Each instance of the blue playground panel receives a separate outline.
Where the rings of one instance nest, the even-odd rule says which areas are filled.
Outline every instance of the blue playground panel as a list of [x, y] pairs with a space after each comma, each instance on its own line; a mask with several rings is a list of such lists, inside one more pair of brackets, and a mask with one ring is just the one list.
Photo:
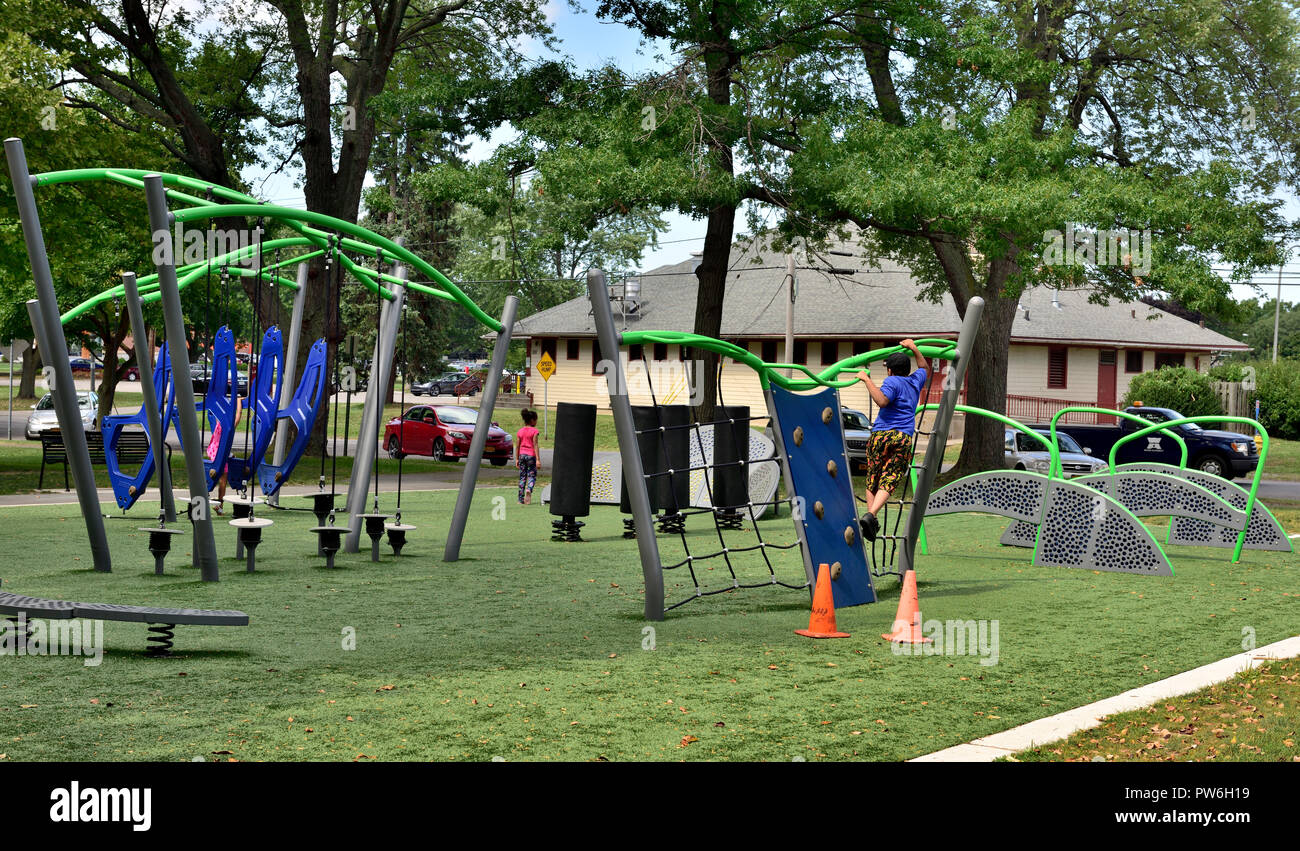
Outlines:
[[[836, 608], [875, 602], [876, 598], [862, 542], [843, 435], [838, 392], [833, 388], [825, 388], [814, 393], [798, 394], [774, 386], [770, 388], [773, 410], [787, 458], [787, 481], [793, 498], [802, 497], [802, 516], [796, 519], [814, 579], [819, 565], [840, 562], [842, 570], [839, 579], [831, 581]], [[827, 462], [834, 462], [837, 472], [832, 476]], [[828, 408], [831, 412], [828, 423], [822, 417]], [[821, 507], [821, 517], [814, 510], [818, 502]], [[851, 542], [846, 539], [846, 530], [851, 530]], [[800, 439], [796, 441], [795, 429], [800, 429]]]

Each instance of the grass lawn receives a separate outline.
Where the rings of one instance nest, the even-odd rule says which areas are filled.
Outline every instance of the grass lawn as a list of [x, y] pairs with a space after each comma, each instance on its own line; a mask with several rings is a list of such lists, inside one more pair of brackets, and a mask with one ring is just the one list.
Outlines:
[[1296, 709], [1300, 702], [1300, 660], [1290, 659], [1264, 665], [1196, 693], [1161, 702], [1151, 707], [1111, 716], [1098, 727], [1077, 733], [1065, 741], [1017, 754], [1010, 759], [1017, 761], [1093, 761], [1099, 758], [1109, 761], [1176, 761], [1199, 760], [1300, 762], [1300, 729]]
[[[1178, 576], [1164, 579], [1031, 567], [1026, 552], [996, 546], [1003, 521], [972, 515], [936, 518], [928, 525], [931, 554], [917, 559], [924, 618], [998, 621], [997, 656], [899, 656], [879, 635], [890, 628], [898, 591], [893, 578], [879, 582], [880, 603], [839, 610], [839, 626], [853, 638], [818, 642], [793, 635], [808, 619], [808, 593], [778, 588], [746, 590], [693, 600], [656, 625], [644, 622], [636, 542], [622, 538], [618, 511], [595, 507], [579, 544], [552, 544], [545, 506], [517, 506], [512, 489], [483, 488], [477, 494], [459, 563], [439, 561], [455, 493], [407, 493], [403, 518], [419, 527], [401, 559], [341, 555], [333, 572], [314, 556], [311, 514], [277, 512], [258, 552], [259, 572], [247, 575], [233, 558], [233, 532], [218, 523], [223, 581], [204, 585], [183, 561], [188, 544], [182, 536], [165, 576], [154, 577], [145, 538], [130, 521], [107, 524], [116, 565], [113, 575], [93, 574], [76, 506], [0, 508], [4, 588], [18, 593], [88, 601], [241, 609], [252, 616], [249, 628], [178, 627], [176, 658], [144, 659], [144, 625], [105, 623], [106, 655], [98, 668], [69, 657], [7, 657], [0, 687], [0, 751], [10, 760], [348, 760], [363, 759], [458, 760], [903, 759], [973, 739], [1073, 707], [1239, 652], [1243, 627], [1253, 627], [1260, 645], [1294, 634], [1300, 582], [1295, 555], [1248, 552], [1237, 566], [1219, 549], [1179, 549], [1173, 557]], [[757, 553], [731, 554], [742, 582], [768, 575]], [[695, 554], [718, 546], [713, 527], [693, 518], [689, 538]], [[716, 559], [695, 566], [710, 589], [730, 585], [726, 566]], [[795, 550], [772, 555], [779, 577], [799, 582], [803, 574]], [[761, 524], [767, 541], [793, 540], [787, 516]], [[691, 595], [689, 575], [670, 572], [669, 602]], [[661, 537], [665, 561], [681, 555], [680, 544]], [[728, 533], [729, 546], [745, 545], [753, 534]], [[143, 504], [135, 513], [146, 522], [155, 509]]]

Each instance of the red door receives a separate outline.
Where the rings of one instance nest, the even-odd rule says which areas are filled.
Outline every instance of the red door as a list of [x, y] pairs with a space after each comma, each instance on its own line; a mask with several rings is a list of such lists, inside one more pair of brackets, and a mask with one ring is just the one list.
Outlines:
[[[1114, 409], [1116, 405], [1116, 381], [1117, 371], [1116, 367], [1117, 353], [1115, 349], [1101, 349], [1099, 353], [1098, 382], [1097, 387], [1098, 407]], [[1098, 423], [1103, 424], [1115, 424], [1116, 418], [1112, 415], [1098, 415]]]

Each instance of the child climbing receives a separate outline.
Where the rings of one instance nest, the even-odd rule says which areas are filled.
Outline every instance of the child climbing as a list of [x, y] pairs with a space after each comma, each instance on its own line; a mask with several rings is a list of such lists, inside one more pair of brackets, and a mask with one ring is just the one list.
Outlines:
[[516, 465], [519, 471], [518, 503], [530, 505], [532, 492], [535, 486], [540, 456], [539, 438], [540, 432], [536, 427], [537, 413], [527, 408], [520, 413], [525, 425], [517, 432], [516, 453]]
[[912, 372], [911, 358], [900, 351], [885, 358], [887, 376], [880, 386], [876, 386], [867, 371], [859, 371], [856, 376], [865, 384], [872, 399], [879, 409], [867, 446], [866, 497], [868, 503], [866, 515], [860, 519], [863, 536], [868, 542], [876, 539], [880, 526], [877, 514], [892, 492], [909, 472], [912, 458], [912, 440], [915, 430], [915, 420], [920, 394], [929, 376], [929, 364], [910, 337], [899, 344], [913, 353], [919, 367]]

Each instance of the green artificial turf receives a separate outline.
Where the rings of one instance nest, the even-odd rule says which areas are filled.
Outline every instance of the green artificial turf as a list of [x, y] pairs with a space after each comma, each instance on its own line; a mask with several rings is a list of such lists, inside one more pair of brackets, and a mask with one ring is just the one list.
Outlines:
[[[1222, 549], [1174, 550], [1176, 578], [1155, 578], [1029, 566], [1029, 552], [997, 546], [1003, 520], [971, 515], [934, 518], [929, 524], [930, 554], [918, 558], [923, 618], [998, 621], [997, 664], [973, 655], [898, 655], [879, 635], [890, 628], [897, 600], [897, 580], [880, 580], [881, 602], [838, 611], [839, 626], [853, 637], [819, 642], [793, 634], [808, 623], [808, 592], [768, 587], [691, 600], [660, 623], [646, 623], [636, 542], [621, 538], [621, 516], [613, 507], [594, 507], [580, 544], [553, 544], [545, 505], [518, 506], [512, 488], [484, 488], [476, 496], [460, 562], [440, 561], [454, 492], [406, 493], [402, 519], [418, 526], [402, 558], [341, 554], [333, 572], [315, 554], [311, 514], [277, 512], [258, 552], [259, 572], [247, 575], [232, 557], [234, 532], [217, 522], [222, 582], [204, 585], [184, 560], [189, 540], [181, 535], [164, 577], [154, 576], [146, 538], [130, 520], [107, 522], [116, 568], [111, 575], [91, 573], [83, 527], [74, 505], [0, 508], [0, 571], [6, 591], [95, 602], [240, 609], [252, 616], [246, 628], [178, 627], [175, 658], [144, 658], [145, 625], [105, 622], [106, 656], [97, 668], [70, 657], [0, 657], [0, 755], [9, 760], [602, 760], [893, 760], [913, 757], [1099, 699], [1241, 651], [1243, 628], [1251, 628], [1259, 646], [1294, 634], [1300, 583], [1296, 555], [1248, 552], [1237, 566]], [[705, 517], [693, 517], [689, 539], [693, 554], [717, 548], [717, 535]], [[771, 551], [780, 578], [803, 581], [797, 550]], [[762, 580], [768, 574], [759, 554], [732, 554], [743, 580]], [[787, 544], [794, 537], [789, 515], [760, 524], [764, 539]], [[696, 567], [711, 589], [731, 582], [717, 558]], [[672, 573], [670, 602], [692, 593], [688, 575]], [[681, 556], [681, 544], [661, 537], [666, 560]], [[752, 533], [726, 533], [730, 547], [754, 541]], [[144, 504], [136, 511], [143, 525], [155, 509]], [[381, 508], [393, 509], [392, 493], [381, 496]]]

